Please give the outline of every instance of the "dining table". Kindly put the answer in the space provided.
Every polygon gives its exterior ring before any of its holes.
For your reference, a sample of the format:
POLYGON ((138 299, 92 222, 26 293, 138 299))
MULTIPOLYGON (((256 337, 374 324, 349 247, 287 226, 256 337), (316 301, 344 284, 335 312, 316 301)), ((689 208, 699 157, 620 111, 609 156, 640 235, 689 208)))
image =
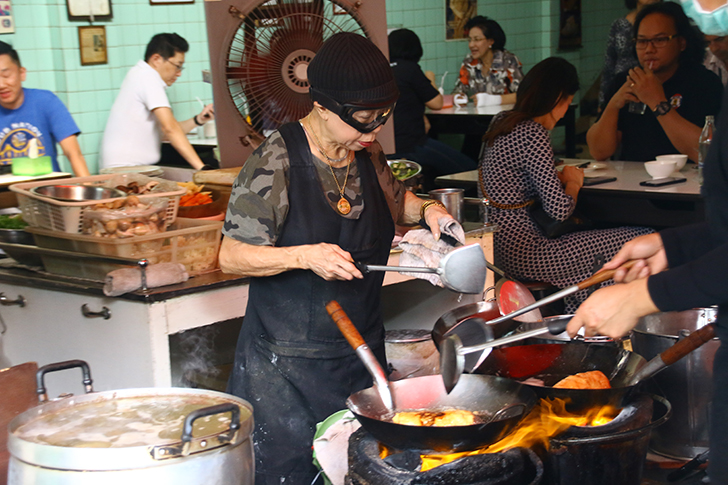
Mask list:
MULTIPOLYGON (((425 113, 431 125, 428 135, 436 139, 441 134, 457 134, 481 137, 486 132, 491 121, 500 112, 512 109, 514 105, 510 104, 477 107, 473 103, 469 103, 464 107, 452 106, 438 110, 426 109, 425 113)), ((564 127, 565 157, 576 157, 576 105, 572 103, 563 118, 555 125, 564 127)))
MULTIPOLYGON (((560 164, 579 166, 584 169, 586 179, 593 177, 616 177, 615 181, 589 186, 582 187, 579 193, 577 206, 581 213, 595 222, 608 226, 635 225, 652 227, 657 229, 701 222, 705 221, 705 204, 701 195, 696 164, 689 163, 679 171, 675 172, 670 176, 686 179, 684 182, 658 187, 647 187, 639 184, 652 178, 646 171, 642 162, 624 161, 608 161, 598 162, 593 160, 573 159, 562 159, 560 164)), ((442 176, 435 179, 435 183, 441 187, 472 189, 478 186, 478 170, 442 176)))

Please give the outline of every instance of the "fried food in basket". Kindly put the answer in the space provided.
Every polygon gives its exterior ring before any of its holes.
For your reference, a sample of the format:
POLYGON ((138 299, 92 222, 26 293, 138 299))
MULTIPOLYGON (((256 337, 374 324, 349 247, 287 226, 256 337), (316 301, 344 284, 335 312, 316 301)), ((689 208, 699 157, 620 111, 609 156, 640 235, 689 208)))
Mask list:
POLYGON ((568 376, 554 385, 553 388, 568 389, 610 389, 611 387, 609 380, 603 372, 596 370, 568 376))
POLYGON ((395 413, 392 420, 395 424, 399 424, 411 426, 430 426, 437 427, 466 426, 471 425, 476 423, 476 416, 470 411, 455 409, 441 411, 405 411, 395 413))

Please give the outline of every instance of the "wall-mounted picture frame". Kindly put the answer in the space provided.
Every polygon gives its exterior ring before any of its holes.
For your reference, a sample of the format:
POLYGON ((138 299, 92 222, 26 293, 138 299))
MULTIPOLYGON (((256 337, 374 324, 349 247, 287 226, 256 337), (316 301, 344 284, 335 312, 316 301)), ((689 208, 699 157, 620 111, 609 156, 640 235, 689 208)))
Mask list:
POLYGON ((15 27, 11 4, 11 0, 0 0, 0 34, 11 34, 15 32, 15 27))
POLYGON ((106 35, 105 26, 78 26, 81 66, 108 64, 106 35))
POLYGON ((150 5, 158 5, 179 4, 190 4, 194 3, 194 0, 149 0, 150 5))
POLYGON ((332 3, 333 15, 347 15, 348 13, 345 8, 342 7, 336 4, 332 3))
POLYGON ((466 39, 464 29, 465 25, 469 20, 477 15, 477 0, 445 0, 445 21, 446 26, 445 41, 466 39))
POLYGON ((112 11, 111 0, 66 0, 69 21, 89 21, 93 20, 104 21, 112 20, 112 11))

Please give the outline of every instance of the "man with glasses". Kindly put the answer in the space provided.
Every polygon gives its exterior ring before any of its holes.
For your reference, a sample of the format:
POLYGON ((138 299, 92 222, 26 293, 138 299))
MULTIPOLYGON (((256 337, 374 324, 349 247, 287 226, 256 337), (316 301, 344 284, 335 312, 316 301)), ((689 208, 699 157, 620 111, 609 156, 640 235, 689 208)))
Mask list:
POLYGON ((621 152, 616 155, 619 160, 640 161, 654 160, 657 155, 676 153, 687 154, 691 160, 698 161, 698 140, 707 115, 716 115, 719 111, 723 87, 717 76, 703 67, 704 41, 702 34, 692 26, 679 4, 665 2, 647 6, 637 16, 634 27, 636 52, 640 65, 616 77, 606 97, 609 101, 605 104, 600 118, 587 132, 587 142, 592 156, 598 160, 603 160, 615 154, 621 145, 621 152))
POLYGON ((165 91, 180 77, 184 68, 185 56, 189 46, 185 39, 175 33, 162 33, 154 36, 147 46, 144 60, 137 63, 127 74, 111 110, 104 133, 101 149, 101 168, 111 167, 156 164, 161 158, 161 140, 166 139, 193 168, 201 169, 204 164, 186 137, 187 132, 215 118, 212 104, 205 106, 202 112, 184 121, 176 121, 165 91))
POLYGON ((728 35, 706 35, 705 38, 708 43, 708 47, 706 50, 706 56, 704 62, 705 67, 719 76, 724 86, 728 83, 728 35))

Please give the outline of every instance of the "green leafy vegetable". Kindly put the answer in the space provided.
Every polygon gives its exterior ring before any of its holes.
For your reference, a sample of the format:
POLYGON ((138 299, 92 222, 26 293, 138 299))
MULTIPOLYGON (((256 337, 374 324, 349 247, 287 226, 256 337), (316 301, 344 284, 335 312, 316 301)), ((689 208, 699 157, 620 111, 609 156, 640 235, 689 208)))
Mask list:
POLYGON ((405 180, 411 177, 417 173, 418 169, 404 162, 392 162, 390 165, 391 169, 398 180, 405 180))
POLYGON ((23 220, 21 214, 15 215, 0 215, 0 229, 22 229, 29 225, 23 220))

